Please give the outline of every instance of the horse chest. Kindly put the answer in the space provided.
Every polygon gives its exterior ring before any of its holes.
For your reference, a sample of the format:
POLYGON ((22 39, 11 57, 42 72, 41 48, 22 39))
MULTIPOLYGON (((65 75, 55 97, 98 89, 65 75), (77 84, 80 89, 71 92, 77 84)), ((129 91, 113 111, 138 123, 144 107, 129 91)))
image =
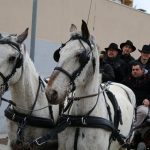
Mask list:
POLYGON ((70 127, 72 128, 67 128, 62 132, 58 135, 59 141, 59 150, 69 150, 74 149, 75 140, 77 140, 77 145, 76 145, 78 150, 107 150, 107 148, 109 141, 109 135, 104 131, 100 129, 84 128, 80 128, 79 132, 78 137, 75 137, 76 132, 76 128, 74 128, 70 127), (78 139, 75 139, 76 138, 78 139))

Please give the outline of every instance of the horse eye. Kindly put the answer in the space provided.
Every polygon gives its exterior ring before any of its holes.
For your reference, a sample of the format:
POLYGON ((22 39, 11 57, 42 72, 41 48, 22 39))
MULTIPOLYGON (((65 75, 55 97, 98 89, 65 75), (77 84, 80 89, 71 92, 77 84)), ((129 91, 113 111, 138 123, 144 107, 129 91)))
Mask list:
POLYGON ((77 53, 76 56, 76 58, 79 58, 81 54, 82 53, 77 53))
POLYGON ((8 61, 10 62, 14 62, 16 58, 15 56, 10 56, 8 61))

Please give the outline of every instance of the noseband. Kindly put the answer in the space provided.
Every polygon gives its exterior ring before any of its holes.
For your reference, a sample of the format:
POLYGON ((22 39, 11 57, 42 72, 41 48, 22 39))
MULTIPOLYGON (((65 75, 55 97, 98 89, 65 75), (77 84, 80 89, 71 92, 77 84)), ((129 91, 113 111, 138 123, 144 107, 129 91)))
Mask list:
POLYGON ((21 61, 23 61, 22 58, 23 60, 23 56, 22 56, 19 44, 12 41, 8 39, 3 38, 1 39, 0 40, 0 44, 7 44, 16 49, 19 53, 19 55, 17 59, 16 58, 16 63, 12 70, 10 74, 6 76, 2 75, 4 74, 0 72, 0 76, 3 80, 3 84, 1 85, 0 86, 0 94, 2 94, 3 96, 4 92, 6 92, 8 89, 8 82, 12 76, 13 76, 16 71, 16 69, 21 67, 22 66, 21 62, 22 63, 21 61), (17 64, 20 63, 19 65, 17 64))
MULTIPOLYGON (((83 62, 85 63, 81 63, 78 69, 77 69, 71 74, 67 71, 61 67, 55 67, 54 70, 57 70, 63 73, 68 77, 69 77, 70 81, 70 85, 72 85, 72 87, 70 91, 71 92, 73 92, 76 88, 75 82, 74 82, 77 77, 78 77, 85 66, 88 62, 90 58, 89 58, 85 61, 83 62)), ((61 44, 63 45, 59 48, 61 50, 69 41, 73 40, 79 40, 80 44, 83 46, 85 53, 87 50, 83 44, 82 41, 83 41, 88 44, 88 45, 90 48, 90 52, 88 52, 87 56, 88 54, 88 58, 89 56, 92 51, 92 47, 91 43, 88 39, 84 39, 84 38, 78 35, 76 35, 72 37, 70 38, 72 39, 68 40, 65 44, 61 44)), ((82 59, 84 59, 83 57, 82 59)))

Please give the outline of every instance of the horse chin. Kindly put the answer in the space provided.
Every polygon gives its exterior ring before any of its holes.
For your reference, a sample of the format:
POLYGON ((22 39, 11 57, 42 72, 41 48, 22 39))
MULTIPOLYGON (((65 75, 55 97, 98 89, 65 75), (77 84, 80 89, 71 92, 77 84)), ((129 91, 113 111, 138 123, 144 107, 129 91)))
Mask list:
POLYGON ((49 99, 47 98, 49 103, 53 105, 57 105, 60 104, 60 101, 58 100, 49 99))
POLYGON ((55 105, 63 103, 65 100, 66 94, 64 94, 64 93, 60 95, 61 94, 58 94, 57 90, 56 90, 52 88, 46 88, 45 94, 46 94, 47 99, 49 103, 55 105))
POLYGON ((65 101, 62 99, 58 99, 60 98, 55 99, 50 96, 46 94, 47 99, 49 104, 56 105, 63 103, 65 101))
POLYGON ((54 104, 55 105, 59 103, 58 97, 56 95, 55 97, 53 93, 55 93, 51 90, 46 90, 46 92, 45 93, 49 104, 54 104))

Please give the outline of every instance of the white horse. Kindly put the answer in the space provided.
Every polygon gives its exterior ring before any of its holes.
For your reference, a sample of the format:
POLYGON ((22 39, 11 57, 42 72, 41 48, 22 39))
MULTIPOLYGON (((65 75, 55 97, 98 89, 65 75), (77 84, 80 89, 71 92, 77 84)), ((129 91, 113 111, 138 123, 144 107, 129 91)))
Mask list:
MULTIPOLYGON (((72 25, 70 29, 71 33, 71 37, 60 49, 55 52, 54 57, 58 62, 57 66, 54 70, 51 76, 46 89, 46 94, 48 99, 50 103, 55 104, 59 104, 65 101, 66 97, 69 100, 63 114, 60 118, 66 126, 65 130, 59 133, 58 136, 59 150, 109 150, 107 149, 113 150, 124 149, 121 144, 125 145, 126 140, 129 136, 134 116, 135 96, 133 92, 130 89, 123 85, 115 83, 99 85, 99 58, 97 46, 93 37, 89 33, 86 23, 82 21, 81 33, 76 31, 76 26, 72 25), (112 104, 106 94, 106 89, 110 90, 115 95, 116 99, 121 111, 120 112, 119 126, 117 131, 114 130, 113 123, 115 123, 114 118, 115 113, 112 104), (110 116, 108 107, 106 106, 110 106, 110 116), (112 123, 110 119, 110 118, 112 118, 112 123), (112 136, 112 131, 114 133, 112 136)), ((65 125, 59 122, 59 127, 65 125)))
MULTIPOLYGON (((29 142, 31 142, 37 138, 44 135, 51 130, 51 122, 53 123, 51 116, 54 115, 54 121, 56 121, 58 114, 57 108, 54 109, 50 117, 49 106, 47 99, 45 95, 45 89, 44 85, 45 83, 41 80, 39 75, 36 70, 33 63, 30 58, 23 42, 27 38, 28 32, 27 28, 23 33, 18 36, 17 35, 1 36, 0 41, 0 72, 1 98, 3 93, 7 90, 7 87, 9 87, 11 92, 12 101, 10 101, 11 105, 5 111, 5 115, 10 119, 7 119, 8 123, 8 136, 9 140, 8 145, 8 149, 19 150, 27 149, 27 145, 29 149, 41 149, 46 150, 46 149, 50 150, 52 148, 47 144, 40 146, 31 146, 29 142)), ((56 140, 50 141, 50 145, 52 145, 56 140)))

